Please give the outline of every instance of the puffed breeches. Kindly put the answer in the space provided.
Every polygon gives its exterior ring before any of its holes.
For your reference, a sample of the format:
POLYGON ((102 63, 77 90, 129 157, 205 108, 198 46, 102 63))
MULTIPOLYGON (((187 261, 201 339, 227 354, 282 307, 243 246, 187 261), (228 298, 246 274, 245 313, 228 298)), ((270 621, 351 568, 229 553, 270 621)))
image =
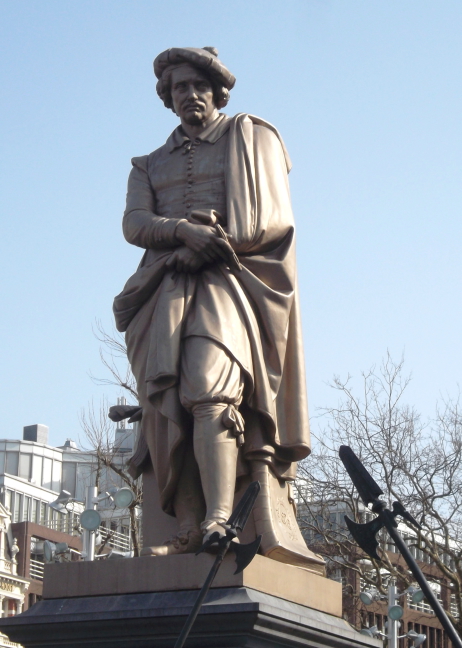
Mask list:
POLYGON ((202 405, 211 404, 220 404, 224 411, 228 405, 233 405, 237 408, 242 401, 244 385, 243 373, 239 365, 226 351, 222 346, 210 338, 198 336, 191 336, 182 340, 181 361, 181 369, 179 389, 179 395, 182 406, 196 417, 202 405))

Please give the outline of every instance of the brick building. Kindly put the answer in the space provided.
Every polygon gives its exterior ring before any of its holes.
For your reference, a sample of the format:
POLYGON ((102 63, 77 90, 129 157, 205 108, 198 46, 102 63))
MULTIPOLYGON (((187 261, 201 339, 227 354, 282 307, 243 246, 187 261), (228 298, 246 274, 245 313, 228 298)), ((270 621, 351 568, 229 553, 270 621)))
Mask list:
MULTIPOLYGON (((343 616, 358 630, 375 626, 381 631, 386 633, 388 603, 386 597, 367 606, 359 599, 360 593, 373 587, 364 580, 357 571, 342 566, 335 543, 336 536, 345 538, 348 534, 344 520, 345 508, 333 503, 323 510, 323 514, 316 515, 316 506, 312 506, 309 514, 305 505, 299 506, 298 519, 304 536, 311 549, 323 555, 327 561, 328 576, 343 583, 343 616), (329 560, 329 556, 336 556, 336 561, 329 560), (327 542, 328 537, 332 542, 327 542)), ((399 634, 403 635, 412 630, 427 637, 424 647, 429 648, 452 648, 452 643, 448 639, 433 611, 425 600, 418 603, 413 603, 409 594, 403 594, 398 601, 405 611, 400 622, 399 634)), ((398 529, 444 609, 452 612, 457 618, 457 605, 449 581, 436 566, 432 564, 428 556, 416 546, 416 537, 407 525, 399 524, 398 529)), ((382 547, 386 552, 391 563, 409 572, 407 565, 388 536, 384 533, 382 547)), ((375 574, 371 560, 353 543, 350 559, 361 563, 362 569, 373 579, 375 574)), ((389 575, 386 569, 381 569, 381 578, 386 588, 389 575)), ((398 648, 408 648, 409 643, 408 639, 400 639, 398 648)), ((404 592, 406 585, 402 582, 396 581, 398 592, 404 592)), ((374 516, 364 508, 364 521, 369 521, 374 516)), ((448 557, 446 562, 449 570, 456 568, 448 557)))

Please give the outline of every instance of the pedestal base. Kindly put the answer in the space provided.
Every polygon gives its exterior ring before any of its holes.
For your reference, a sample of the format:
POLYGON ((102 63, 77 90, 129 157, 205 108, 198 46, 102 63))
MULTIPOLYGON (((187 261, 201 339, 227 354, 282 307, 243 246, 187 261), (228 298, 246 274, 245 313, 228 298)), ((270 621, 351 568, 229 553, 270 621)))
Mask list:
MULTIPOLYGON (((166 592, 42 600, 20 616, 0 620, 0 628, 14 641, 20 642, 25 648, 80 648, 84 646, 95 648, 172 648, 197 596, 197 591, 174 591, 166 592)), ((298 647, 321 648, 352 648, 381 647, 383 642, 360 635, 341 618, 244 587, 230 587, 211 590, 187 640, 186 648, 294 648, 298 647)))
MULTIPOLYGON (((193 554, 174 555, 162 557, 143 556, 139 558, 85 562, 56 563, 45 565, 43 598, 48 599, 151 592, 182 591, 200 589, 206 578, 215 559, 215 555, 204 553, 197 556, 193 554)), ((257 555, 243 572, 235 575, 236 565, 234 554, 229 552, 225 557, 212 586, 213 588, 228 587, 246 587, 337 616, 342 615, 342 597, 340 584, 302 568, 286 564, 257 555)))
MULTIPOLYGON (((198 593, 214 561, 214 555, 186 555, 50 564, 45 567, 43 600, 19 616, 0 620, 0 627, 12 640, 20 643, 26 648, 80 648, 84 646, 100 648, 172 648, 197 597, 198 593)), ((257 555, 242 573, 234 575, 236 566, 233 554, 227 554, 187 641, 186 648, 250 648, 327 647, 336 648, 382 646, 381 642, 358 634, 342 618, 341 585, 309 571, 257 555)))

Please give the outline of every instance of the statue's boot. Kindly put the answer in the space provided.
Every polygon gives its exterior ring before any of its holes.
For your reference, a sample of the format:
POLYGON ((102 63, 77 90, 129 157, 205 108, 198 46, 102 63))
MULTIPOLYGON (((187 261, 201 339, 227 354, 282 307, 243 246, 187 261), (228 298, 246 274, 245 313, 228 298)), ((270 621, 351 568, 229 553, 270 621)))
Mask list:
POLYGON ((252 480, 258 480, 260 484, 260 491, 253 510, 253 518, 257 535, 262 535, 260 549, 263 555, 275 560, 285 563, 298 566, 321 575, 325 575, 325 561, 321 556, 314 553, 308 548, 299 528, 296 517, 295 502, 291 493, 290 483, 278 478, 266 461, 254 460, 250 463, 252 467, 252 480))
POLYGON ((236 470, 238 451, 236 436, 223 422, 223 416, 229 405, 222 403, 210 404, 198 404, 193 408, 194 420, 194 452, 199 469, 206 508, 205 519, 200 526, 204 534, 204 543, 217 530, 221 536, 225 534, 222 524, 226 523, 232 513, 236 480, 236 470))
POLYGON ((179 532, 167 540, 163 545, 149 547, 145 547, 140 551, 141 555, 160 556, 188 553, 194 553, 202 546, 203 534, 200 526, 205 514, 205 504, 202 492, 199 471, 191 446, 186 452, 184 462, 173 503, 174 511, 179 524, 179 532))

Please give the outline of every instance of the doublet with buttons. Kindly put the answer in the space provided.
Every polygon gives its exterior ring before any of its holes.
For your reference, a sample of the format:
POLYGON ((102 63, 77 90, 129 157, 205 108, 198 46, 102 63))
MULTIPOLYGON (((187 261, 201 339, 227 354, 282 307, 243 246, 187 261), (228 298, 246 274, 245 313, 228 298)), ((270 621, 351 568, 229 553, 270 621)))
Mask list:
MULTIPOLYGON (((191 431, 191 417, 187 416, 209 388, 193 378, 204 368, 194 365, 195 359, 205 354, 194 345, 201 339, 209 345, 218 344, 208 356, 211 360, 216 348, 237 364, 245 385, 242 395, 239 376, 235 381, 234 368, 221 372, 227 393, 215 386, 211 392, 213 402, 226 403, 233 382, 234 406, 242 399, 240 411, 244 419, 243 472, 253 459, 264 457, 280 480, 294 479, 297 461, 309 453, 309 436, 301 334, 296 295, 294 229, 287 175, 290 163, 277 129, 257 117, 241 114, 229 118, 222 114, 193 142, 178 127, 163 146, 147 156, 132 159, 123 229, 127 241, 144 249, 143 260, 113 304, 118 331, 126 331, 127 354, 137 383, 143 418, 138 446, 131 463, 133 476, 143 471, 149 458, 154 468, 163 510, 172 514, 173 500, 191 431), (165 265, 181 243, 174 235, 179 222, 190 217, 193 210, 213 210, 221 213, 222 223, 243 268, 240 272, 222 262, 205 265, 195 274, 175 272, 165 265), (182 382, 189 382, 194 399, 182 393, 182 382)), ((217 371, 218 360, 207 364, 207 374, 217 371)))
POLYGON ((179 244, 175 237, 175 230, 179 220, 188 218, 194 209, 214 209, 222 215, 222 224, 226 225, 225 161, 227 151, 229 124, 229 117, 221 115, 214 123, 192 142, 179 127, 173 132, 164 145, 149 155, 133 159, 134 168, 130 176, 127 203, 124 219, 124 230, 132 242, 146 249, 160 247, 176 246, 179 244))
POLYGON ((188 218, 194 209, 214 209, 221 213, 225 224, 226 216, 224 169, 228 138, 229 120, 223 115, 207 138, 207 132, 191 142, 180 129, 176 129, 165 145, 148 157, 148 173, 156 199, 155 214, 172 218, 188 218))
MULTIPOLYGON (((196 139, 191 141, 179 126, 171 135, 165 144, 148 156, 133 159, 134 167, 129 183, 129 192, 123 227, 132 230, 137 227, 144 231, 144 239, 139 241, 147 246, 167 249, 179 245, 175 235, 176 226, 181 219, 189 219, 193 210, 213 209, 221 215, 221 225, 226 226, 225 162, 228 144, 229 119, 225 114, 221 116, 196 139), (136 208, 130 209, 130 187, 134 187, 136 208), (141 182, 145 182, 145 188, 140 192, 141 182)), ((251 376, 252 370, 251 353, 245 327, 244 317, 226 278, 227 268, 218 269, 214 265, 203 266, 200 272, 188 278, 188 292, 192 303, 182 323, 182 338, 197 336, 212 339, 226 349, 231 357, 251 376)), ((171 285, 171 273, 167 273, 159 289, 158 302, 155 315, 155 327, 167 332, 172 321, 171 312, 175 307, 176 297, 171 285)), ((166 372, 168 368, 162 366, 162 353, 156 353, 156 372, 160 375, 166 372)))

